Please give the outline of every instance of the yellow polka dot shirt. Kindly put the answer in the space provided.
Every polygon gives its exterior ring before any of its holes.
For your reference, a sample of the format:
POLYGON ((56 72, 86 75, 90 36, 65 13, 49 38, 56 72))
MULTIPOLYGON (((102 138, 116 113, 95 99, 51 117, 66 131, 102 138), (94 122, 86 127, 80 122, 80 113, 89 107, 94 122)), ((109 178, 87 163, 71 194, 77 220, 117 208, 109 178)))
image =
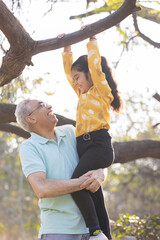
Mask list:
POLYGON ((96 39, 95 41, 91 41, 87 44, 88 54, 88 63, 89 69, 93 83, 93 86, 89 89, 87 93, 81 94, 77 86, 74 86, 74 83, 72 79, 71 70, 71 66, 73 62, 73 56, 71 52, 65 52, 62 54, 65 73, 70 84, 75 91, 79 98, 77 107, 76 122, 76 135, 77 137, 86 133, 89 132, 102 129, 109 129, 110 120, 110 116, 109 112, 110 108, 110 105, 113 100, 113 96, 111 92, 111 88, 109 86, 101 67, 101 59, 96 39))

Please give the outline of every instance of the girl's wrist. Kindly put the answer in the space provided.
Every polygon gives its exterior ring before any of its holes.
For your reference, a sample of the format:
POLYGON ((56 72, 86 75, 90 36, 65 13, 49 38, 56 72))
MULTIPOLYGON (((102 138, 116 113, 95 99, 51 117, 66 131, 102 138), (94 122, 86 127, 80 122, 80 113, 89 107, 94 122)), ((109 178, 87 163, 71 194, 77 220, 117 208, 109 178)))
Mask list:
POLYGON ((65 46, 64 48, 64 52, 71 52, 71 46, 69 45, 70 46, 65 46))
POLYGON ((93 37, 90 37, 90 41, 97 40, 95 36, 91 36, 93 37))

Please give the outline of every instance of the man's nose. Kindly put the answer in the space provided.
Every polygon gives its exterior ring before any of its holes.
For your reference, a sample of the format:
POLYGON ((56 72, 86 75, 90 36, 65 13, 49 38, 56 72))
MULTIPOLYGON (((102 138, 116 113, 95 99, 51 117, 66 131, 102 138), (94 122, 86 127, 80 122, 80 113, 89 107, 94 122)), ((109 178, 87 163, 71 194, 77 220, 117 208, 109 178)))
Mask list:
POLYGON ((48 104, 46 104, 46 108, 49 108, 47 109, 52 108, 52 105, 48 104))

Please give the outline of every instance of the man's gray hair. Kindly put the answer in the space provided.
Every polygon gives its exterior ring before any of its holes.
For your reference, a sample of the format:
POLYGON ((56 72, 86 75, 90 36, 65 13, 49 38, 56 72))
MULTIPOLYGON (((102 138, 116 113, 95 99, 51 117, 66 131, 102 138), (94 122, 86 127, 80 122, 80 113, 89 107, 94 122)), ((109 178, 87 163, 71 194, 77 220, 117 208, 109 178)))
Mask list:
POLYGON ((31 126, 26 120, 26 118, 29 114, 31 110, 29 106, 28 107, 28 103, 32 100, 28 99, 22 101, 18 104, 17 105, 15 112, 16 119, 19 125, 25 130, 29 132, 33 131, 32 130, 31 126))

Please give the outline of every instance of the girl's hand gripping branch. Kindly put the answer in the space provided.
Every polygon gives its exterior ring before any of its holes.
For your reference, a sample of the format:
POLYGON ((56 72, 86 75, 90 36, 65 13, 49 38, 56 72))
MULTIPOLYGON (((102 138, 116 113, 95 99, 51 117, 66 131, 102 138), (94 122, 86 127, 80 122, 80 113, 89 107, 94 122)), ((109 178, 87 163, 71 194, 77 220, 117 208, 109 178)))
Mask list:
MULTIPOLYGON (((94 41, 97 40, 95 36, 96 35, 91 36, 89 39, 90 41, 94 41)), ((83 25, 80 29, 80 30, 84 30, 88 25, 83 25)))

